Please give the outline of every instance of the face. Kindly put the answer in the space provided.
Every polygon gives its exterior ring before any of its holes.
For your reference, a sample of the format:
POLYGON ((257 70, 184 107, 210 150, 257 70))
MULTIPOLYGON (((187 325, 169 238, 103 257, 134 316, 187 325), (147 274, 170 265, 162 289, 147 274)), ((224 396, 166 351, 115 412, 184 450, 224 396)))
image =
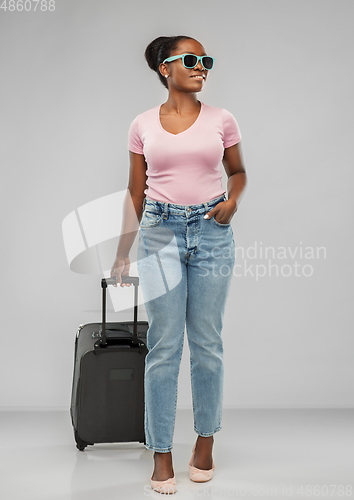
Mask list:
MULTIPOLYGON (((194 68, 188 69, 184 67, 182 58, 160 65, 159 70, 164 77, 164 79, 166 74, 170 76, 166 79, 170 88, 172 86, 178 90, 186 92, 197 92, 201 91, 208 75, 208 70, 204 69, 200 60, 194 68)), ((193 39, 188 39, 180 42, 176 50, 171 53, 171 56, 186 53, 194 54, 198 56, 207 55, 203 46, 197 41, 193 39)))

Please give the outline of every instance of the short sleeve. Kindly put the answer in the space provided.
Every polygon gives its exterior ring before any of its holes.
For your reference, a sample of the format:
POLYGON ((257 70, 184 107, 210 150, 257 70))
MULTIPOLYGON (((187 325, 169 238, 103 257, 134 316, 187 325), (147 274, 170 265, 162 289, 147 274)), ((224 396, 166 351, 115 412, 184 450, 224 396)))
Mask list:
POLYGON ((242 139, 241 134, 239 126, 233 114, 226 110, 227 109, 222 109, 223 140, 224 144, 224 148, 228 148, 237 143, 242 139))
POLYGON ((143 151, 143 144, 140 136, 139 129, 139 116, 137 116, 132 122, 129 129, 128 136, 128 149, 133 152, 135 153, 144 154, 143 151))

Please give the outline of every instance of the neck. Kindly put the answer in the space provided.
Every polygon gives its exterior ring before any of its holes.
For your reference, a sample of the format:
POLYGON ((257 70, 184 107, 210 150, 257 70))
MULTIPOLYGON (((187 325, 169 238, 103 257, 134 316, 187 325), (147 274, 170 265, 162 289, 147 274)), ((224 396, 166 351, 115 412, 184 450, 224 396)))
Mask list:
POLYGON ((200 109, 201 105, 198 101, 196 93, 185 93, 170 91, 167 101, 164 104, 164 113, 172 113, 182 115, 186 114, 193 113, 200 109))

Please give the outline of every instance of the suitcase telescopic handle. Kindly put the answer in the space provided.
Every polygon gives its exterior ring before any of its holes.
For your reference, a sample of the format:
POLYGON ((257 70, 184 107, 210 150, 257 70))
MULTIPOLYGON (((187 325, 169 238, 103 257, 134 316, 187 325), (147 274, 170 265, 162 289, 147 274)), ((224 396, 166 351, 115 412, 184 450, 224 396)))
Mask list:
MULTIPOLYGON (((131 283, 135 285, 139 285, 139 277, 129 276, 121 275, 122 281, 122 283, 131 283)), ((102 284, 104 281, 108 285, 112 284, 113 285, 117 284, 117 280, 115 276, 111 277, 102 279, 102 284)))
MULTIPOLYGON (((106 327, 106 289, 109 284, 113 285, 117 284, 117 280, 115 276, 107 278, 103 278, 101 281, 102 293, 102 329, 101 346, 105 347, 107 346, 106 327)), ((132 283, 134 286, 134 319, 133 334, 132 345, 139 345, 139 342, 137 332, 137 312, 139 278, 140 277, 129 276, 121 275, 122 283, 132 283)))

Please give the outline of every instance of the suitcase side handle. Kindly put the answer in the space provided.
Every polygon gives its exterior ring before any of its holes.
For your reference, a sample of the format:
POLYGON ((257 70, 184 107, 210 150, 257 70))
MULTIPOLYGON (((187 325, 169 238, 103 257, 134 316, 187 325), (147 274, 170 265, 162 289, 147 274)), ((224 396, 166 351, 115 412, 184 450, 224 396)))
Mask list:
MULTIPOLYGON (((107 278, 101 279, 102 295, 102 330, 100 344, 103 347, 107 347, 106 326, 106 289, 109 284, 113 285, 117 284, 117 280, 115 276, 107 278)), ((121 275, 122 283, 132 283, 134 286, 134 318, 133 333, 132 344, 135 346, 139 345, 137 330, 137 324, 138 306, 137 307, 138 300, 138 295, 139 277, 127 276, 121 275)))

